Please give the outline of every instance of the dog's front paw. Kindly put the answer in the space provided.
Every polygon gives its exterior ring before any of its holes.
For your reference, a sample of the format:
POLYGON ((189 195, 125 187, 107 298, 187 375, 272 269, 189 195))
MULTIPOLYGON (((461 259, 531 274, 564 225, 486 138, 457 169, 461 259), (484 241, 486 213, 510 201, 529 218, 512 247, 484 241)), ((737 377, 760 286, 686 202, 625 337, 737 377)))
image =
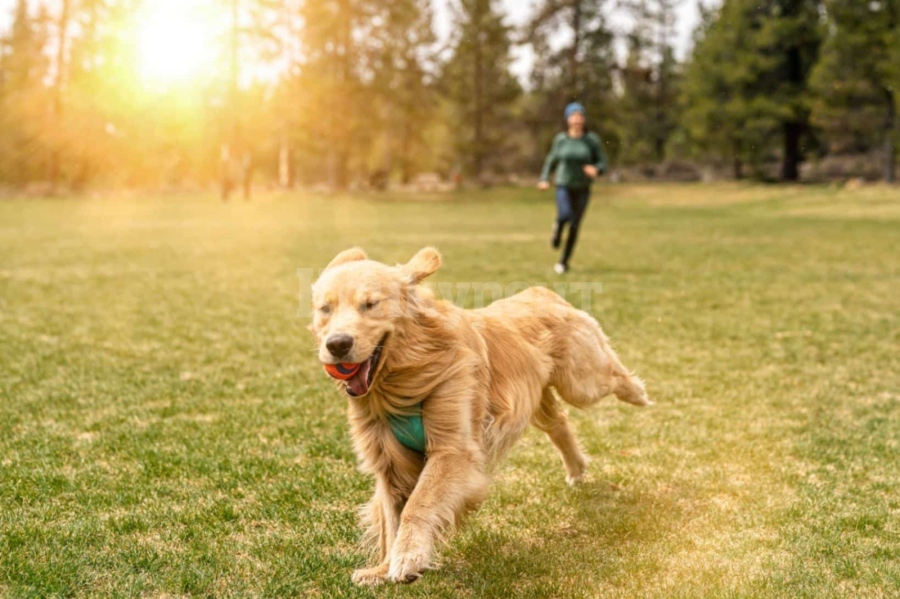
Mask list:
POLYGON ((580 454, 574 459, 566 461, 566 469, 567 473, 566 480, 567 485, 571 486, 575 486, 583 482, 589 460, 587 456, 580 454))
POLYGON ((427 552, 419 551, 410 551, 393 556, 391 561, 388 576, 390 581, 404 583, 412 583, 416 581, 429 566, 429 557, 427 552))
POLYGON ((361 586, 376 586, 384 582, 387 577, 390 564, 385 563, 375 567, 357 570, 353 572, 351 578, 354 583, 361 586))
POLYGON ((583 474, 576 475, 578 476, 568 475, 566 477, 566 482, 568 486, 574 486, 578 485, 583 482, 584 478, 583 474))

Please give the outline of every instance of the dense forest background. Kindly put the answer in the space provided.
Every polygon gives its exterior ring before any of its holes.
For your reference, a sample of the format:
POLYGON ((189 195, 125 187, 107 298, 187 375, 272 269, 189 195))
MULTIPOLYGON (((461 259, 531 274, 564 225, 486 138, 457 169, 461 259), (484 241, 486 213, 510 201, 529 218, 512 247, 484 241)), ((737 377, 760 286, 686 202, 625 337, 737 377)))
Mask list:
POLYGON ((529 23, 513 28, 497 0, 452 0, 452 32, 447 40, 437 40, 430 0, 226 0, 180 4, 202 28, 173 21, 162 40, 147 42, 147 19, 160 18, 152 0, 16 0, 10 26, 0 40, 0 188, 78 190, 93 187, 203 187, 223 182, 223 192, 253 177, 256 183, 378 189, 424 179, 484 183, 536 176, 553 135, 561 129, 564 104, 575 99, 587 106, 590 126, 603 137, 617 177, 696 178, 746 177, 787 181, 856 177, 893 180, 900 99, 900 0, 719 0, 703 6, 691 53, 679 61, 673 48, 677 0, 533 0, 529 23), (209 61, 195 64, 186 52, 182 77, 155 77, 149 67, 170 41, 173 48, 191 47, 189 38, 204 46, 209 61), (527 46, 534 57, 526 82, 511 73, 512 48, 527 46), (631 26, 614 28, 609 17, 611 10, 628 10, 631 26))

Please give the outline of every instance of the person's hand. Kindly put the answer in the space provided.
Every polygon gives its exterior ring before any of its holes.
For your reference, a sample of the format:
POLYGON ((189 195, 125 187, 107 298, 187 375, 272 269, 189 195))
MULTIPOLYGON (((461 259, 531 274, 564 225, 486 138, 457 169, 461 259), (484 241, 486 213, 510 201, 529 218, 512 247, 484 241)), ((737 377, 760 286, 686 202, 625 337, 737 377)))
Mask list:
POLYGON ((596 178, 598 175, 598 168, 593 165, 585 165, 583 168, 584 172, 588 177, 592 178, 596 178))
POLYGON ((547 191, 550 187, 550 186, 549 182, 545 181, 540 181, 537 186, 537 188, 541 191, 547 191))

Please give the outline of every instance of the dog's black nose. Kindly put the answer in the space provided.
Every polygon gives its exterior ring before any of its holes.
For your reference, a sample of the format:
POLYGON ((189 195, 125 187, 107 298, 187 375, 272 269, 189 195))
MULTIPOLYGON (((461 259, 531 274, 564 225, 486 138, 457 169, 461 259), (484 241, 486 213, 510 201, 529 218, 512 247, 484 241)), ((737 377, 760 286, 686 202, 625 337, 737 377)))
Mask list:
POLYGON ((350 352, 354 344, 354 340, 350 335, 342 334, 330 336, 326 341, 326 346, 330 353, 336 358, 343 358, 350 352))

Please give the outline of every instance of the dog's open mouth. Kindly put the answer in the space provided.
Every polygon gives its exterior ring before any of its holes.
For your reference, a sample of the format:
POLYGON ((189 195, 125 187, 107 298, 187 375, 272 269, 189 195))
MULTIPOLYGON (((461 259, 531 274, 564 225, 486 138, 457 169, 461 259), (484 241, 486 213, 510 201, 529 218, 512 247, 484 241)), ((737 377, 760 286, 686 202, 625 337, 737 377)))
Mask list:
POLYGON ((359 397, 366 395, 371 387, 373 380, 378 368, 384 347, 386 337, 380 341, 368 359, 361 363, 357 364, 343 364, 337 365, 337 373, 333 372, 326 365, 326 372, 333 377, 344 382, 346 386, 346 391, 350 396, 359 397), (341 376, 341 374, 349 375, 351 376, 341 376))

